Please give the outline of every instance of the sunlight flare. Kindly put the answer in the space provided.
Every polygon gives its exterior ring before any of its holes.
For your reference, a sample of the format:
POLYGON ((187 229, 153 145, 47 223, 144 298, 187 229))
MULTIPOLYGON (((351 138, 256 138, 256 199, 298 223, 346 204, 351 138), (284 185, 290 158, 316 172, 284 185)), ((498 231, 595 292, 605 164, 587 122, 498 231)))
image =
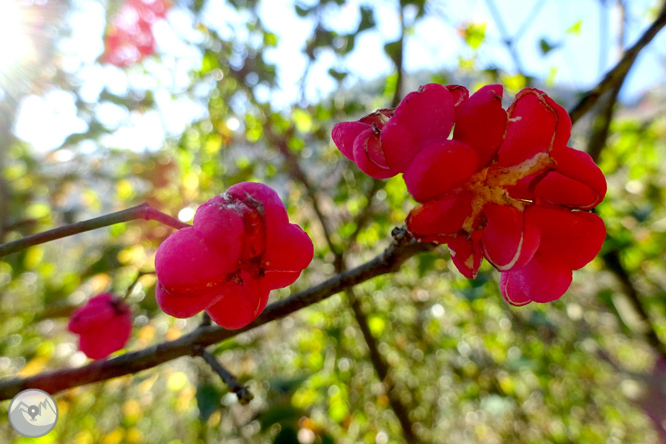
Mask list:
POLYGON ((30 49, 30 42, 27 36, 25 26, 25 18, 23 12, 16 2, 12 0, 0 1, 0 71, 4 71, 12 66, 25 56, 30 49))

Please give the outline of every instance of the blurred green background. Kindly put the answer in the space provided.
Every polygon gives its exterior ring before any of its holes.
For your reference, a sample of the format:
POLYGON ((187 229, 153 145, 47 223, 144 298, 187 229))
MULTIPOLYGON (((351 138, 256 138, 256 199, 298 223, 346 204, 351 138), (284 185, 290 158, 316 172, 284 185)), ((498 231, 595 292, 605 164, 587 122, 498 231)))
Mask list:
MULTIPOLYGON (((0 242, 147 202, 188 222, 197 206, 239 181, 261 181, 276 189, 287 206, 292 222, 301 224, 315 242, 315 260, 292 287, 272 292, 271 301, 316 284, 336 274, 336 251, 350 268, 371 259, 388 245, 391 233, 414 205, 400 177, 374 182, 341 155, 329 139, 332 126, 387 106, 425 82, 459 83, 473 90, 486 83, 503 82, 506 102, 524 86, 538 86, 568 108, 610 68, 656 16, 662 2, 601 0, 469 1, 314 1, 172 0, 166 18, 153 23, 156 53, 124 69, 103 62, 104 37, 124 2, 96 0, 2 0, 0 8, 0 124, 0 242), (298 162, 311 186, 296 177, 293 162, 298 162), (328 242, 317 212, 321 213, 329 234, 328 242)), ((184 357, 141 373, 56 394, 61 416, 53 432, 40 439, 19 438, 7 421, 8 400, 0 403, 0 443, 281 443, 666 443, 666 208, 666 35, 660 35, 642 54, 624 83, 575 125, 570 146, 593 153, 607 177, 610 193, 598 208, 609 234, 600 256, 574 275, 574 283, 561 300, 547 305, 508 306, 498 292, 499 273, 485 262, 476 280, 467 280, 455 270, 445 246, 410 259, 399 272, 358 285, 354 295, 340 295, 210 348, 221 362, 250 388, 256 399, 244 407, 201 359, 184 357), (378 359, 389 371, 383 384, 377 374, 378 359), (379 355, 369 359, 368 334, 379 355), (405 439, 405 420, 414 435, 405 439)), ((90 297, 105 290, 125 295, 133 307, 135 327, 127 351, 174 339, 196 327, 200 319, 178 320, 161 313, 154 300, 154 253, 171 230, 155 223, 136 221, 29 248, 0 260, 0 378, 22 377, 87 362, 66 327, 69 315, 90 297)))

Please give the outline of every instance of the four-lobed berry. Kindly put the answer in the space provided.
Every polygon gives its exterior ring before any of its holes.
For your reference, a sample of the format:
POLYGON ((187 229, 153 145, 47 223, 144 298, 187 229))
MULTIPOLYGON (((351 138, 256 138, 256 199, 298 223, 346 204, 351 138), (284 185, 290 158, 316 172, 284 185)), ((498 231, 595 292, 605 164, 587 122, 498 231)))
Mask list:
POLYGON ((155 265, 158 281, 156 288, 157 301, 163 311, 175 317, 186 318, 205 310, 216 323, 227 329, 238 329, 253 321, 265 308, 271 290, 288 286, 297 279, 313 258, 313 245, 308 235, 297 225, 290 223, 284 205, 275 191, 261 183, 244 182, 230 187, 226 192, 211 199, 197 209, 192 227, 179 230, 161 244, 156 254, 155 265))
POLYGON ((455 266, 467 277, 474 278, 484 256, 501 274, 501 291, 505 299, 513 305, 552 301, 562 296, 571 283, 572 272, 590 262, 599 251, 605 237, 603 220, 589 211, 602 201, 606 192, 606 179, 589 155, 566 146, 570 135, 571 121, 565 110, 539 89, 523 89, 506 111, 502 106, 502 85, 490 85, 483 87, 470 97, 464 86, 429 84, 407 95, 395 110, 381 110, 357 121, 336 124, 331 135, 339 150, 371 176, 382 179, 402 172, 408 191, 420 204, 411 211, 406 222, 407 228, 416 239, 449 245, 455 266), (375 163, 368 168, 366 158, 375 163), (376 123, 378 115, 382 117, 380 125, 376 123), (370 121, 372 131, 365 129, 370 121))

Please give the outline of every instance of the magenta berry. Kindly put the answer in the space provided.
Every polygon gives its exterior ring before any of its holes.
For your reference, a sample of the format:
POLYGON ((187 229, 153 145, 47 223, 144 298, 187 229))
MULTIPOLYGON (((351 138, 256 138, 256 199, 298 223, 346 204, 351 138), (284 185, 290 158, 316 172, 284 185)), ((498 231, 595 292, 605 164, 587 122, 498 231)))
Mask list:
POLYGON ((589 211, 602 201, 606 192, 606 179, 590 156, 567 146, 572 123, 566 111, 539 89, 523 89, 506 111, 502 106, 502 85, 486 85, 470 97, 464 86, 428 84, 407 95, 395 110, 380 110, 355 122, 338 123, 333 129, 333 140, 344 155, 356 162, 360 169, 376 178, 390 177, 401 172, 409 193, 420 204, 411 211, 406 221, 407 230, 418 240, 448 244, 454 264, 467 277, 474 278, 484 257, 502 273, 500 288, 504 298, 513 305, 524 305, 531 301, 546 302, 558 299, 570 285, 573 271, 590 262, 599 251, 605 237, 603 220, 589 211))
POLYGON ((71 332, 79 335, 79 349, 91 359, 102 359, 114 352, 124 348, 130 336, 132 327, 130 308, 122 299, 110 293, 102 293, 90 299, 85 305, 74 312, 67 327, 71 332))
POLYGON ((197 209, 193 227, 180 230, 165 240, 158 249, 155 262, 157 276, 156 299, 163 311, 175 317, 186 318, 205 310, 217 324, 225 328, 236 329, 249 324, 264 310, 271 290, 287 286, 294 282, 313 258, 313 245, 309 237, 299 226, 290 223, 283 203, 271 188, 263 184, 246 182, 231 187, 224 193, 209 200, 197 209))

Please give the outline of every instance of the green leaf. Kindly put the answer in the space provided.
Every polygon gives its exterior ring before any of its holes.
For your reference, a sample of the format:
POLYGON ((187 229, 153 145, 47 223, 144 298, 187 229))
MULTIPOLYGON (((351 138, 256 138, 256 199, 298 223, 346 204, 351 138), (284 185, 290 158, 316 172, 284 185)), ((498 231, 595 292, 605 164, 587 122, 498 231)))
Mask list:
POLYGON ((541 40, 540 38, 539 44, 542 54, 545 55, 549 53, 551 51, 558 48, 561 45, 557 43, 553 44, 550 43, 546 40, 542 38, 541 40))
POLYGON ((222 391, 212 384, 208 383, 203 383, 197 387, 196 396, 195 396, 199 412, 199 418, 203 421, 207 421, 212 414, 220 408, 221 404, 221 400, 223 395, 222 391))
POLYGON ((384 330, 386 323, 384 319, 378 316, 371 316, 368 320, 368 326, 372 334, 376 337, 380 335, 384 330))
POLYGON ((468 45, 474 49, 477 49, 485 39, 486 23, 470 23, 466 28, 462 30, 462 34, 464 39, 468 45))
POLYGON ((385 44, 384 49, 386 53, 394 62, 394 63, 398 64, 398 58, 400 57, 402 45, 402 40, 399 40, 385 44))
POLYGON ((424 253, 417 256, 418 264, 418 271, 420 277, 424 277, 426 273, 434 268, 434 265, 438 258, 439 257, 435 255, 430 253, 424 253))
POLYGON ((304 411, 291 405, 289 402, 280 402, 275 404, 274 404, 261 414, 258 418, 261 426, 261 430, 264 431, 268 430, 272 425, 278 423, 283 425, 288 424, 292 424, 296 425, 299 419, 304 415, 304 411))
POLYGON ((283 428, 272 443, 277 444, 300 444, 300 441, 298 439, 297 434, 295 430, 291 428, 283 428))
POLYGON ((333 68, 329 69, 328 73, 339 82, 343 80, 347 77, 348 73, 344 71, 339 71, 333 68))
POLYGON ((271 388, 279 392, 287 393, 299 387, 303 382, 307 381, 311 377, 308 375, 286 380, 282 379, 274 379, 269 381, 271 388))
POLYGON ((311 8, 303 7, 297 4, 295 7, 296 13, 301 17, 305 17, 311 13, 313 9, 314 8, 311 8))
POLYGON ((400 3, 401 7, 406 7, 404 6, 411 5, 416 6, 417 10, 416 18, 417 17, 418 18, 423 16, 425 12, 425 6, 426 0, 401 0, 400 3))
POLYGON ((277 45, 278 41, 276 34, 269 32, 268 32, 264 34, 264 45, 268 47, 274 47, 277 45))
POLYGON ((577 21, 566 30, 566 33, 571 35, 580 36, 582 27, 582 19, 581 19, 577 21))
POLYGON ((373 9, 365 6, 360 7, 361 19, 356 33, 359 33, 365 30, 373 28, 376 24, 374 17, 373 9))

